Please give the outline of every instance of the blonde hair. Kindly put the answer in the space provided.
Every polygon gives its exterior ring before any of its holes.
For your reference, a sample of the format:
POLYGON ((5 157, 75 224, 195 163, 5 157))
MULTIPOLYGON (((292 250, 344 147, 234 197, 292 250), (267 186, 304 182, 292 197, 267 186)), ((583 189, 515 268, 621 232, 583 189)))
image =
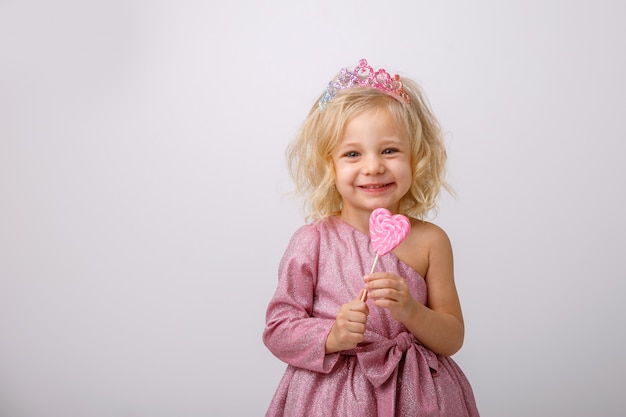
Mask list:
POLYGON ((411 157, 412 185, 407 193, 400 201, 400 213, 423 220, 429 212, 436 208, 436 202, 442 187, 451 191, 445 180, 445 166, 447 155, 440 126, 419 86, 411 80, 403 77, 404 88, 410 96, 410 105, 399 101, 384 92, 375 89, 359 87, 340 90, 322 111, 315 102, 296 137, 287 148, 287 156, 290 173, 295 184, 295 192, 305 199, 305 212, 307 219, 316 219, 323 218, 341 211, 342 203, 341 197, 334 187, 335 173, 332 155, 342 138, 344 129, 350 119, 366 111, 374 109, 386 109, 392 116, 401 130, 409 140, 411 147, 411 157))

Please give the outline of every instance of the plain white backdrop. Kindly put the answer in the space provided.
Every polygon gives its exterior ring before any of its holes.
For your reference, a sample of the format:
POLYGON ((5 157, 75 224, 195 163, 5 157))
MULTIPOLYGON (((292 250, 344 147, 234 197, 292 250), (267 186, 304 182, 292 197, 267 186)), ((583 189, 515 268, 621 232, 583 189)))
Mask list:
POLYGON ((372 65, 411 76, 422 85, 445 130, 449 156, 449 179, 458 195, 442 195, 439 214, 431 219, 449 232, 455 250, 457 283, 466 319, 466 342, 455 358, 470 379, 483 417, 571 416, 622 416, 626 407, 623 380, 625 372, 624 301, 625 193, 626 6, 620 1, 337 1, 295 2, 286 0, 214 2, 186 0, 32 1, 0 0, 0 417, 182 417, 263 415, 285 367, 266 350, 261 340, 266 305, 275 289, 277 265, 290 235, 304 222, 299 203, 284 195, 291 189, 283 153, 314 101, 337 70, 366 57, 372 65))

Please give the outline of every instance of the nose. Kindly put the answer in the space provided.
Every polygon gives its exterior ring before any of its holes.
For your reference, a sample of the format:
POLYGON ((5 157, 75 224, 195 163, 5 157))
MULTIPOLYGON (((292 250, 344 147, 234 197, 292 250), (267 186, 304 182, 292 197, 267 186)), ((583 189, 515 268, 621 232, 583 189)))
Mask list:
POLYGON ((385 169, 384 166, 384 162, 380 155, 367 155, 363 160, 362 173, 366 175, 374 175, 383 173, 385 169))

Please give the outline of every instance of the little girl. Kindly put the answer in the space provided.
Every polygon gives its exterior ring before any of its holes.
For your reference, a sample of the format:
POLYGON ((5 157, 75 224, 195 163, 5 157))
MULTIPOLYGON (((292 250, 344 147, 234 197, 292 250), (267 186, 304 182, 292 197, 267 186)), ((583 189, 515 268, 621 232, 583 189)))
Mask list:
POLYGON ((454 281, 452 247, 444 230, 423 220, 434 206, 444 182, 446 154, 439 125, 418 86, 409 79, 392 76, 383 69, 375 70, 363 58, 354 69, 343 68, 311 110, 298 136, 289 149, 291 171, 298 192, 307 197, 310 222, 295 232, 280 263, 277 289, 268 306, 263 341, 273 354, 288 366, 265 416, 321 416, 360 417, 375 416, 478 416, 472 389, 461 369, 450 357, 460 349, 464 338, 463 317, 454 281), (411 217, 411 229, 404 241, 391 252, 378 258, 376 272, 368 273, 376 254, 370 243, 368 226, 371 212, 379 207, 411 217))

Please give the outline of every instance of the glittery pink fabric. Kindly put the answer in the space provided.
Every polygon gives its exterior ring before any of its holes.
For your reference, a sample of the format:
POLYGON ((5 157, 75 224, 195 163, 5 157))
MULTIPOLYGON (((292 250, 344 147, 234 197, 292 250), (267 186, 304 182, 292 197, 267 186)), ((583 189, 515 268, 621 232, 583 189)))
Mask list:
MULTIPOLYGON (((470 384, 459 367, 451 358, 437 355, 420 344, 404 326, 392 318, 387 310, 370 305, 365 341, 353 350, 326 355, 324 351, 326 337, 341 305, 355 298, 363 286, 362 276, 368 273, 375 255, 368 236, 337 218, 331 217, 325 220, 302 226, 292 237, 279 267, 279 282, 275 293, 268 306, 263 339, 269 350, 288 365, 265 416, 317 417, 322 416, 359 417, 418 416, 474 417, 479 415, 470 384)), ((414 297, 424 303, 427 295, 425 281, 417 272, 390 253, 379 258, 376 271, 389 271, 404 277, 414 297)))

